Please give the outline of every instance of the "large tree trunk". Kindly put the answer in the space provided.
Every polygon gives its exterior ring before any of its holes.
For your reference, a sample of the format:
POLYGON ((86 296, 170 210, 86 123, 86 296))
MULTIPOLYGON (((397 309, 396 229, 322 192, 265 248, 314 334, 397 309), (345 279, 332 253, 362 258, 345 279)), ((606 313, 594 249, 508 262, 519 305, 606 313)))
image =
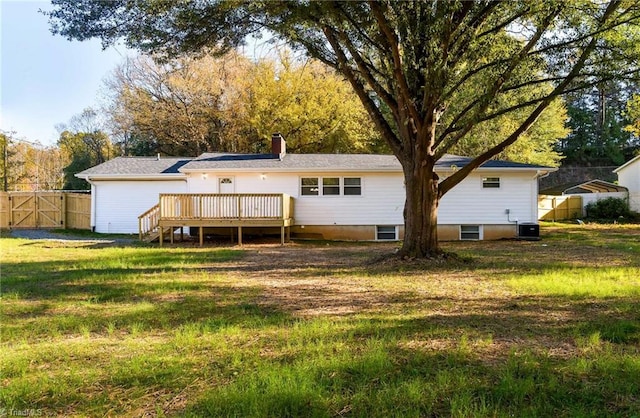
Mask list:
POLYGON ((405 233, 403 245, 399 253, 400 257, 412 257, 419 258, 432 257, 442 254, 438 244, 437 223, 437 215, 439 202, 438 187, 438 177, 434 170, 435 161, 430 158, 418 162, 414 159, 414 163, 404 165, 404 172, 406 192, 405 210, 404 208, 405 233))

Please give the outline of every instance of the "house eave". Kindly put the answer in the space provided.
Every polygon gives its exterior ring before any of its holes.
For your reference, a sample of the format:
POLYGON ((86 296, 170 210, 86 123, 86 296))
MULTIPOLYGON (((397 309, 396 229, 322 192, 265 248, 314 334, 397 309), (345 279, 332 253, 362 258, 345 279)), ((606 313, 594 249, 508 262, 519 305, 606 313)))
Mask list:
POLYGON ((166 174, 148 175, 116 174, 79 174, 74 175, 78 178, 88 181, 157 181, 178 180, 182 180, 186 181, 187 176, 183 174, 166 174))

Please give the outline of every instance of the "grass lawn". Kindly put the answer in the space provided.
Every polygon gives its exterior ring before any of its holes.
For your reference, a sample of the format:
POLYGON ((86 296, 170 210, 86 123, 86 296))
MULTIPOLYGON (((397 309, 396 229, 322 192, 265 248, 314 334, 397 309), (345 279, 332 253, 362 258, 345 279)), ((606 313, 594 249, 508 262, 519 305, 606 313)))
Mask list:
POLYGON ((444 249, 460 254, 461 260, 441 264, 372 262, 377 256, 393 251, 398 244, 294 243, 283 247, 268 244, 225 247, 118 245, 95 242, 0 239, 1 277, 0 410, 9 415, 24 413, 60 416, 351 416, 356 417, 421 416, 640 416, 640 226, 542 224, 543 241, 445 242, 444 249))

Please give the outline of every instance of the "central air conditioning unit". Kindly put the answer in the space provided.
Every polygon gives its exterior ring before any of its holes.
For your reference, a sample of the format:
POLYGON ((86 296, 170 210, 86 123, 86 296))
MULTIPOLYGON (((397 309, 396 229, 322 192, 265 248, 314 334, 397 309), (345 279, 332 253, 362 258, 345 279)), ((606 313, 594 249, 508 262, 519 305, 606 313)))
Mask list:
POLYGON ((540 228, 539 224, 535 223, 519 223, 518 226, 518 238, 522 239, 531 240, 540 240, 540 228))

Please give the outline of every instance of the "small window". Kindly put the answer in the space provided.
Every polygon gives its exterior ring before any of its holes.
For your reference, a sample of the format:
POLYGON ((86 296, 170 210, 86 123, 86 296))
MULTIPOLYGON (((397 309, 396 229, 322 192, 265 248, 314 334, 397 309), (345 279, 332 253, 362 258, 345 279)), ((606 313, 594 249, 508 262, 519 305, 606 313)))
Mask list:
POLYGON ((379 240, 397 240, 396 226, 377 226, 376 229, 376 239, 379 240))
POLYGON ((500 178, 498 177, 486 177, 482 178, 483 188, 500 188, 500 178))
POLYGON ((331 195, 339 195, 340 193, 340 179, 338 178, 323 178, 323 194, 324 196, 331 195))
POLYGON ((460 240, 480 240, 480 226, 476 225, 460 225, 460 240))
POLYGON ((301 178, 301 194, 304 196, 315 196, 319 195, 319 183, 318 178, 301 178))
POLYGON ((350 196, 361 195, 361 178, 344 178, 343 194, 346 196, 350 196))

